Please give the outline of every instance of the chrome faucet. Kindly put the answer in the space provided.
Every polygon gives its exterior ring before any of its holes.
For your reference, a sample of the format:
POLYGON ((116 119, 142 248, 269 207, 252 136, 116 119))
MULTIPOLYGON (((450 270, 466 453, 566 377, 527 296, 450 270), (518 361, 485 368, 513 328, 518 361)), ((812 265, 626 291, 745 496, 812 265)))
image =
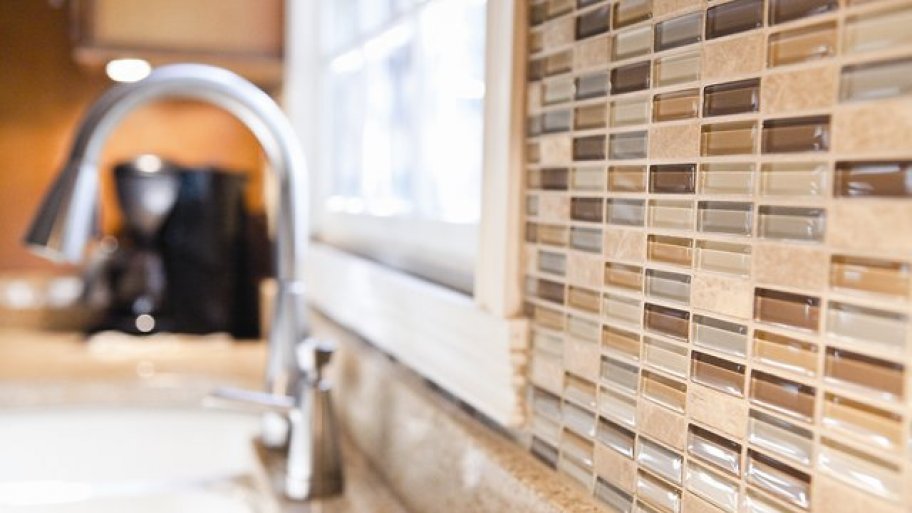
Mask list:
MULTIPOLYGON (((126 115, 138 108, 156 101, 171 98, 196 99, 222 107, 246 125, 260 142, 278 186, 278 200, 276 220, 276 270, 277 288, 269 338, 269 353, 266 372, 266 391, 279 403, 289 403, 288 397, 300 398, 301 375, 319 375, 318 367, 303 368, 295 352, 296 344, 307 336, 302 275, 302 262, 308 243, 308 176, 304 156, 294 130, 280 108, 268 95, 246 80, 227 70, 199 64, 176 64, 157 68, 144 80, 111 88, 92 105, 79 126, 65 165, 45 196, 24 241, 39 254, 56 261, 76 263, 82 260, 86 247, 95 230, 99 183, 99 164, 105 142, 126 115)), ((264 440, 272 440, 274 445, 284 445, 284 440, 274 434, 264 433, 264 440)))
POLYGON ((276 222, 276 277, 278 286, 269 336, 269 354, 266 376, 267 391, 279 395, 287 395, 298 371, 293 352, 295 344, 307 335, 303 304, 304 289, 301 273, 301 261, 308 246, 308 176, 305 160, 295 132, 280 108, 266 93, 238 75, 220 68, 197 64, 176 64, 157 68, 144 80, 111 88, 92 105, 79 126, 65 165, 47 193, 25 237, 25 242, 38 253, 55 261, 77 263, 81 261, 96 225, 100 159, 106 140, 127 114, 144 105, 167 98, 180 98, 201 100, 221 107, 234 115, 252 131, 263 148, 279 189, 276 222))

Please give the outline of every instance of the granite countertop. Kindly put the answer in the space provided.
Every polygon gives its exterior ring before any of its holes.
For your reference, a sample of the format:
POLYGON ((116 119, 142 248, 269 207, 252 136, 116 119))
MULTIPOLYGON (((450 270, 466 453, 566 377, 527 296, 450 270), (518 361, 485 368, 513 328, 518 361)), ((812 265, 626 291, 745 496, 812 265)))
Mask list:
MULTIPOLYGON (((218 384, 258 389, 262 386, 266 357, 266 344, 260 341, 236 341, 221 335, 205 336, 161 335, 139 338, 116 333, 102 333, 86 339, 83 334, 0 328, 0 408, 35 407, 73 405, 194 407, 218 384)), ((343 436, 342 446, 347 486, 342 496, 303 503, 283 503, 284 510, 290 512, 339 513, 407 513, 405 509, 348 437, 343 436)))

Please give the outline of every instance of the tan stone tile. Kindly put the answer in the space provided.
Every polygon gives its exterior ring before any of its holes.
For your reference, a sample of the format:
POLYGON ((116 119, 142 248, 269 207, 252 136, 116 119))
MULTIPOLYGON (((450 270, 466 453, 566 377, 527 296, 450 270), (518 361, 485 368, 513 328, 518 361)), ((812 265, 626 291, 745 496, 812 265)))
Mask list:
POLYGON ((694 275, 691 286, 691 305, 695 308, 702 309, 722 314, 746 319, 752 316, 753 289, 749 280, 739 278, 707 273, 694 275))
POLYGON ((538 269, 538 250, 535 246, 529 245, 523 247, 523 267, 526 273, 535 273, 538 269))
POLYGON ((653 17, 657 18, 669 14, 688 9, 693 9, 704 5, 704 0, 653 0, 653 17))
POLYGON ((833 150, 837 152, 868 154, 876 155, 884 152, 893 152, 901 150, 908 150, 909 142, 912 138, 912 103, 905 99, 841 105, 833 114, 831 125, 833 150))
POLYGON ((572 159, 572 137, 568 135, 558 135, 556 136, 542 137, 540 140, 540 162, 544 165, 567 165, 572 159))
POLYGON ((610 49, 610 38, 606 36, 585 40, 579 43, 574 46, 574 69, 579 70, 606 65, 609 61, 610 49))
POLYGON ((546 193, 539 194, 539 216, 542 221, 547 222, 555 222, 568 221, 570 218, 570 198, 563 194, 559 193, 546 193))
POLYGON ((568 254, 567 267, 567 276, 569 284, 582 285, 590 287, 600 286, 603 283, 604 267, 603 261, 601 257, 574 253, 568 254))
POLYGON ((661 125, 650 128, 649 139, 649 157, 655 159, 687 159, 699 157, 700 151, 700 123, 688 123, 684 124, 661 125))
POLYGON ((757 243, 753 249, 754 277, 758 283, 785 286, 817 291, 824 289, 828 282, 829 260, 827 252, 821 247, 798 245, 766 243, 757 243))
POLYGON ((748 414, 748 405, 745 399, 731 396, 691 382, 688 386, 687 406, 691 418, 723 432, 739 438, 745 436, 748 414))
POLYGON ((566 337, 564 344, 564 365, 566 369, 574 374, 594 382, 598 382, 600 367, 600 352, 598 344, 573 337, 566 337))
POLYGON ((687 422, 685 417, 648 400, 641 399, 638 404, 638 431, 677 449, 683 450, 686 444, 687 422))
POLYGON ((734 38, 708 42, 703 47, 703 79, 708 80, 715 80, 731 78, 735 76, 757 73, 763 69, 765 65, 764 59, 765 39, 762 33, 756 32, 751 34, 734 38))
POLYGON ((604 230, 604 247, 605 257, 610 260, 615 260, 626 262, 641 263, 645 261, 646 249, 646 234, 642 232, 626 229, 622 229, 607 227, 604 230))
POLYGON ((630 493, 635 492, 636 466, 633 460, 622 455, 600 443, 596 443, 594 454, 594 466, 596 474, 600 476, 610 483, 630 493))
POLYGON ((804 69, 770 74, 763 78, 761 90, 761 100, 760 105, 762 112, 770 114, 784 114, 807 110, 825 108, 829 107, 836 101, 839 81, 839 66, 827 65, 804 69))
POLYGON ((546 24, 543 30, 543 44, 546 51, 552 50, 570 43, 575 40, 575 18, 571 16, 567 16, 556 20, 550 23, 546 24))
POLYGON ((889 503, 861 490, 846 485, 822 473, 817 473, 814 478, 814 488, 811 494, 813 503, 812 510, 820 512, 833 513, 899 513, 903 511, 902 506, 889 503))
POLYGON ((558 395, 562 394, 563 390, 563 384, 564 372, 562 363, 559 358, 550 357, 539 354, 532 359, 530 378, 531 382, 537 386, 558 395))
POLYGON ((908 254, 912 251, 912 204, 906 201, 878 200, 874 202, 861 200, 845 200, 834 202, 828 212, 828 239, 833 248, 879 252, 894 252, 908 254))

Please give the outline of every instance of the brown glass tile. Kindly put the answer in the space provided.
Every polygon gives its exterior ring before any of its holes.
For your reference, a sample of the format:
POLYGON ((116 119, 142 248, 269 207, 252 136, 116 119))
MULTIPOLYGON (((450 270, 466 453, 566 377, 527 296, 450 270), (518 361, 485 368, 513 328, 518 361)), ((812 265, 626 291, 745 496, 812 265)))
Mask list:
POLYGON ((608 170, 608 190, 614 192, 644 192, 646 187, 646 170, 645 166, 611 166, 608 170))
POLYGON ((547 18, 554 18, 570 12, 573 10, 575 1, 571 0, 548 0, 547 5, 547 18))
POLYGON ((580 9, 587 6, 595 4, 604 0, 577 0, 577 8, 580 9))
POLYGON ((703 30, 702 24, 703 20, 703 11, 698 11, 664 21, 656 24, 655 29, 655 51, 658 52, 698 42, 702 40, 703 30))
POLYGON ((782 23, 797 19, 825 13, 834 10, 838 8, 838 0, 769 0, 769 19, 771 24, 775 24, 782 23))
POLYGON ((754 318, 759 321, 799 329, 815 331, 819 330, 820 306, 820 299, 815 297, 789 293, 767 289, 757 288, 755 292, 754 309, 754 318))
POLYGON ((651 64, 649 60, 611 69, 611 94, 621 94, 643 90, 650 87, 650 74, 651 64))
POLYGON ((599 222, 603 221, 603 202, 602 198, 571 198, 571 217, 573 220, 599 222))
POLYGON ((576 88, 576 99, 578 100, 597 97, 606 95, 609 89, 608 74, 605 72, 601 72, 578 77, 575 82, 576 88))
POLYGON ((704 96, 703 115, 707 117, 748 112, 757 112, 759 108, 760 88, 760 78, 707 86, 704 90, 704 96))
POLYGON ((538 163, 540 160, 540 145, 538 141, 532 141, 534 142, 529 142, 526 146, 525 156, 527 161, 530 163, 538 163))
POLYGON ((701 129, 701 154, 705 156, 714 156, 748 154, 754 153, 756 149, 756 124, 752 121, 740 121, 738 122, 703 125, 701 129))
POLYGON ((683 413, 686 407, 687 385, 681 382, 666 377, 660 374, 644 370, 642 373, 642 396, 652 401, 673 410, 683 413))
POLYGON ((639 159, 646 158, 647 152, 647 131, 640 131, 638 132, 631 132, 611 134, 608 142, 610 158, 616 160, 639 159))
POLYGON ((614 28, 620 28, 652 18, 652 0, 618 0, 614 7, 614 28))
POLYGON ((834 255, 832 258, 830 274, 830 286, 835 289, 894 296, 905 298, 909 296, 912 285, 912 268, 908 263, 858 257, 834 255))
POLYGON ((751 374, 750 397, 753 402, 785 414, 797 417, 806 421, 812 421, 814 414, 815 391, 813 387, 764 372, 754 370, 751 374))
POLYGON ((706 12, 706 39, 712 39, 761 27, 763 23, 763 0, 735 0, 730 2, 711 7, 706 12))
POLYGON ((658 122, 693 118, 698 115, 699 95, 699 89, 690 89, 686 90, 656 95, 654 98, 653 119, 658 122))
POLYGON ((605 136, 590 136, 574 138, 573 143, 573 156, 574 160, 601 160, 605 159, 606 151, 606 147, 605 136))
POLYGON ((542 123, 541 129, 543 133, 552 133, 565 132, 570 130, 572 122, 572 112, 569 108, 562 110, 558 110, 548 111, 543 114, 541 123, 542 123))
POLYGON ((691 267, 693 259, 693 239, 655 235, 649 235, 647 243, 647 256, 650 261, 660 262, 687 267, 691 267))
POLYGON ((645 218, 645 200, 623 199, 612 198, 607 200, 607 214, 606 222, 612 225, 635 226, 643 226, 645 218))
POLYGON ((541 188, 545 190, 568 190, 568 176, 569 170, 566 168, 546 168, 540 170, 540 180, 541 188))
POLYGON ((609 31, 610 26, 610 6, 606 4, 581 14, 576 17, 576 39, 580 40, 609 31))
POLYGON ((552 302, 563 304, 565 300, 565 285, 562 283, 539 279, 537 282, 536 293, 539 298, 552 302))
POLYGON ((655 193, 691 194, 695 193, 696 174, 696 164, 668 164, 666 165, 654 165, 650 167, 650 192, 655 193))
POLYGON ((837 42, 836 22, 828 22, 822 24, 785 31, 774 34, 769 37, 768 62, 770 67, 822 59, 835 55, 837 42))
POLYGON ((544 49, 544 41, 543 32, 539 30, 529 31, 528 41, 529 51, 530 54, 538 53, 544 49))
POLYGON ((842 69, 840 85, 840 102, 870 100, 892 97, 912 93, 912 57, 903 59, 884 61, 847 66, 842 69))
POLYGON ((539 25, 547 19, 547 3, 545 2, 535 4, 531 5, 529 9, 529 13, 530 25, 533 26, 539 25))
POLYGON ((599 313, 600 309, 600 295, 598 292, 578 287, 571 286, 567 293, 567 304, 572 307, 592 313, 599 313))
POLYGON ((738 477, 741 471, 741 444, 718 435, 691 423, 688 430, 688 452, 693 456, 715 466, 716 468, 738 477))
POLYGON ((892 398, 902 399, 904 395, 904 367, 900 364, 879 359, 840 349, 829 347, 826 352, 825 375, 827 379, 835 380, 877 391, 892 398))
POLYGON ((537 169, 528 169, 526 176, 526 188, 530 190, 541 189, 541 170, 537 169))
POLYGON ((647 330, 652 331, 678 339, 685 340, 689 338, 689 331, 690 312, 647 303, 644 306, 644 324, 647 330))
POLYGON ((527 78, 531 81, 536 81, 544 78, 545 62, 544 58, 537 58, 529 61, 527 67, 527 78))
POLYGON ((573 50, 566 50, 545 57, 544 72, 546 76, 553 76, 571 71, 573 60, 573 50))
POLYGON ((811 117, 771 120, 763 121, 762 152, 768 153, 815 152, 828 150, 830 143, 830 116, 815 116, 811 117))
POLYGON ((847 17, 843 29, 843 42, 842 51, 846 53, 859 53, 899 47, 909 45, 912 41, 912 33, 907 29, 912 23, 912 5, 906 4, 901 4, 893 8, 847 17))
POLYGON ((528 117, 526 125, 527 129, 527 136, 532 137, 536 136, 541 135, 542 131, 543 119, 543 115, 533 115, 528 117))
POLYGON ((602 347, 617 354, 625 356, 633 360, 638 360, 640 353, 640 337, 637 333, 610 326, 604 326, 602 333, 602 347))
POLYGON ((750 483, 781 499, 805 509, 810 507, 811 476, 749 448, 746 472, 746 479, 750 483))
POLYGON ((847 162, 843 161, 836 164, 834 195, 840 197, 912 197, 912 161, 875 161, 847 162))
POLYGON ((605 272, 604 279, 605 285, 638 291, 642 290, 643 272, 641 267, 617 263, 607 262, 605 266, 605 272))
POLYGON ((577 107, 575 111, 574 120, 574 128, 578 130, 601 128, 605 127, 607 122, 607 109, 604 103, 595 104, 577 107))
POLYGON ((816 345, 806 342, 761 330, 756 330, 754 336, 752 356, 755 361, 771 367, 801 375, 812 377, 818 374, 818 349, 816 345))
POLYGON ((896 450, 901 446, 904 435, 901 415, 833 394, 828 392, 825 396, 822 420, 822 424, 832 429, 839 429, 852 435, 864 441, 888 450, 896 450))
POLYGON ((739 397, 744 396, 745 366, 740 364, 699 352, 693 352, 691 356, 691 381, 739 397))
POLYGON ((527 222, 525 226, 525 238, 526 242, 534 243, 538 241, 538 227, 537 223, 531 222, 527 222))

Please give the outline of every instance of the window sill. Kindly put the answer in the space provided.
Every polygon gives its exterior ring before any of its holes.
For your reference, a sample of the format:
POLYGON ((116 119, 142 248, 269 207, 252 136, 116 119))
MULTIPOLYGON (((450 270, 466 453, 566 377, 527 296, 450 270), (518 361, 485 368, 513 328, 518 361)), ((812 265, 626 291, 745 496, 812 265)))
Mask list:
POLYGON ((523 423, 523 377, 528 345, 528 321, 521 318, 502 318, 486 311, 469 296, 423 280, 323 244, 314 243, 308 252, 306 263, 306 279, 310 303, 336 322, 366 339, 501 425, 515 427, 523 423))

